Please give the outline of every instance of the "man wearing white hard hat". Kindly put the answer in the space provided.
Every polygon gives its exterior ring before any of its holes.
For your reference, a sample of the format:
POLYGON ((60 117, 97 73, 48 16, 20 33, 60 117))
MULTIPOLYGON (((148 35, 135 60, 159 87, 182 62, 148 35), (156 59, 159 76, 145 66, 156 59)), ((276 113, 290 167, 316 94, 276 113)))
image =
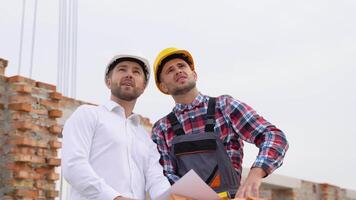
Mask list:
POLYGON ((149 64, 146 58, 134 55, 118 55, 111 60, 105 70, 105 84, 111 92, 110 100, 99 106, 87 105, 80 106, 70 117, 65 124, 63 132, 63 145, 62 166, 64 178, 72 185, 71 200, 81 200, 85 199, 106 200, 145 199, 146 190, 153 200, 167 190, 171 186, 163 174, 163 170, 159 162, 160 156, 154 144, 147 133, 141 125, 139 115, 132 112, 138 97, 144 92, 150 76, 149 64))

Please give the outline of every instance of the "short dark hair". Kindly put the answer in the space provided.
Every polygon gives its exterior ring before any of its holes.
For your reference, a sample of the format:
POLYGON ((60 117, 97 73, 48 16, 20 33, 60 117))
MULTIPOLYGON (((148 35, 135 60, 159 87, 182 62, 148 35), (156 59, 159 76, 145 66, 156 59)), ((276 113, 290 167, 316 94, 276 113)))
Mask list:
POLYGON ((129 57, 121 57, 123 58, 119 58, 115 60, 109 65, 108 70, 106 74, 106 77, 108 77, 111 71, 121 62, 127 61, 136 62, 138 64, 139 64, 143 71, 145 76, 145 80, 147 83, 148 79, 148 72, 147 70, 148 66, 147 66, 140 60, 135 58, 129 57))
POLYGON ((163 69, 163 66, 169 61, 173 59, 174 59, 178 58, 183 60, 190 65, 192 65, 193 64, 191 60, 190 60, 188 56, 185 55, 180 53, 181 54, 173 54, 168 56, 163 59, 158 67, 157 72, 157 80, 159 84, 161 82, 160 77, 160 75, 163 69))

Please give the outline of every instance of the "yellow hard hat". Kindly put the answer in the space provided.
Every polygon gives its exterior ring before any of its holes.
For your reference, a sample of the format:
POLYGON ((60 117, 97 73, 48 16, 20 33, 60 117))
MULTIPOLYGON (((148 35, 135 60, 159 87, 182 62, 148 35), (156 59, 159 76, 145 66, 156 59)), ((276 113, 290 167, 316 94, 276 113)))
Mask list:
POLYGON ((169 56, 176 54, 182 54, 189 59, 191 69, 194 71, 194 61, 192 56, 187 50, 175 48, 176 47, 171 47, 163 50, 159 53, 154 62, 154 76, 156 85, 160 91, 166 94, 168 93, 163 92, 159 87, 160 79, 159 81, 159 76, 161 71, 163 66, 160 65, 162 65, 162 61, 169 56))

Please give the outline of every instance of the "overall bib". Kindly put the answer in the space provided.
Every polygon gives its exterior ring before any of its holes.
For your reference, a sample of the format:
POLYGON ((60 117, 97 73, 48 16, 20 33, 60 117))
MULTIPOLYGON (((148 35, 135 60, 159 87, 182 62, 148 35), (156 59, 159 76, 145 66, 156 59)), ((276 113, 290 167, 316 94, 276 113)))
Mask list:
POLYGON ((215 119, 215 98, 210 98, 208 105, 207 114, 205 118, 205 133, 200 134, 190 134, 186 135, 181 125, 178 121, 174 113, 172 112, 168 115, 168 119, 172 125, 175 135, 172 141, 172 148, 171 155, 175 162, 177 171, 177 175, 181 177, 185 175, 188 171, 192 169, 217 193, 226 192, 233 198, 239 186, 238 179, 239 181, 238 174, 234 168, 227 154, 222 141, 217 134, 214 133, 215 119))

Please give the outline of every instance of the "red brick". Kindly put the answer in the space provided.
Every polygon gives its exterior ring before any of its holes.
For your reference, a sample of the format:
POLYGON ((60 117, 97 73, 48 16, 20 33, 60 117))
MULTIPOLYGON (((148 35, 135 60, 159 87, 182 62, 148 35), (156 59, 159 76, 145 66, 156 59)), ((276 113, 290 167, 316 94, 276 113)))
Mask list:
POLYGON ((32 130, 35 132, 40 133, 48 134, 48 128, 46 127, 34 125, 33 126, 32 130))
POLYGON ((7 82, 11 83, 14 82, 24 82, 25 78, 26 77, 24 77, 17 75, 16 76, 8 77, 7 82))
POLYGON ((31 147, 24 147, 18 146, 14 146, 12 147, 10 152, 14 154, 22 154, 35 155, 36 151, 36 149, 31 147))
POLYGON ((39 190, 39 198, 35 200, 54 200, 56 199, 46 198, 46 194, 45 190, 39 190))
POLYGON ((54 157, 58 157, 58 153, 57 150, 49 150, 51 156, 54 157))
POLYGON ((7 82, 11 83, 16 82, 24 82, 25 78, 21 76, 17 75, 15 76, 9 77, 7 78, 7 82))
POLYGON ((46 148, 48 147, 48 142, 43 140, 37 140, 36 145, 37 147, 46 148))
POLYGON ((58 92, 51 92, 50 94, 50 98, 56 100, 61 100, 62 98, 62 94, 58 92))
POLYGON ((56 90, 56 86, 54 85, 42 82, 38 82, 40 81, 36 82, 36 87, 37 87, 49 90, 55 91, 56 90))
POLYGON ((15 83, 22 82, 26 83, 32 86, 36 85, 35 84, 35 81, 31 79, 23 77, 24 76, 15 75, 17 76, 14 76, 7 78, 7 82, 11 83, 15 83))
POLYGON ((43 148, 47 148, 48 146, 48 142, 44 140, 32 139, 33 138, 23 137, 16 137, 18 138, 11 139, 9 143, 21 146, 38 147, 43 148))
POLYGON ((18 137, 13 139, 12 139, 8 142, 11 144, 13 144, 23 146, 31 146, 31 147, 35 146, 36 142, 36 140, 30 138, 24 137, 18 137))
POLYGON ((13 171, 18 171, 22 170, 29 171, 33 168, 25 163, 17 163, 11 162, 13 163, 7 163, 9 164, 5 165, 5 168, 13 171))
POLYGON ((20 170, 22 171, 18 171, 14 173, 14 178, 21 179, 27 179, 31 178, 31 174, 27 171, 26 171, 20 170))
POLYGON ((51 158, 47 159, 47 161, 48 165, 53 166, 59 166, 61 163, 61 159, 55 158, 51 158))
POLYGON ((54 110, 50 110, 49 113, 49 117, 54 118, 58 118, 62 117, 62 111, 57 109, 52 109, 54 110))
POLYGON ((57 157, 57 151, 55 150, 50 150, 46 148, 38 148, 36 154, 37 155, 41 157, 53 158, 57 157))
POLYGON ((51 172, 53 173, 48 174, 47 177, 48 180, 53 180, 51 181, 59 180, 59 174, 57 173, 51 172))
POLYGON ((10 120, 17 121, 27 120, 32 119, 30 115, 27 114, 29 113, 25 113, 20 111, 11 111, 10 114, 10 120))
POLYGON ((54 172, 54 169, 53 168, 45 167, 39 167, 41 168, 37 168, 35 169, 37 173, 42 174, 46 174, 52 172, 54 172))
POLYGON ((0 110, 3 110, 4 109, 4 105, 2 104, 0 104, 0 110))
POLYGON ((48 110, 46 109, 41 108, 39 109, 33 109, 32 108, 31 113, 34 113, 40 115, 48 115, 48 110))
POLYGON ((62 147, 62 143, 58 141, 52 140, 53 141, 49 141, 49 143, 50 147, 54 149, 58 149, 62 147))
POLYGON ((55 190, 55 184, 53 183, 48 183, 48 181, 44 180, 37 180, 35 183, 35 187, 43 190, 55 190))
POLYGON ((41 157, 32 155, 15 155, 13 156, 14 160, 14 161, 19 162, 25 162, 36 163, 41 164, 45 163, 45 159, 41 157))
POLYGON ((37 195, 39 195, 37 190, 25 189, 18 189, 15 191, 15 195, 19 197, 24 197, 35 198, 39 196, 37 195))
POLYGON ((42 88, 34 87, 33 86, 31 94, 35 96, 43 96, 48 95, 48 93, 47 95, 48 91, 44 91, 42 88))
MULTIPOLYGON (((13 179, 15 180, 8 184, 8 185, 15 188, 33 188, 35 181, 31 179, 13 179)), ((24 198, 20 198, 22 199, 20 200, 26 199, 24 198)), ((26 198, 27 199, 33 199, 31 198, 26 198)))
POLYGON ((35 170, 36 172, 41 178, 43 180, 47 179, 47 177, 50 173, 54 173, 54 169, 53 167, 45 166, 47 167, 43 167, 37 168, 35 170))
POLYGON ((27 121, 18 121, 20 122, 15 122, 14 124, 14 128, 17 129, 22 130, 20 131, 32 130, 33 128, 33 126, 31 122, 27 121))
POLYGON ((15 85, 13 88, 13 90, 20 93, 24 93, 28 94, 32 92, 32 87, 30 85, 18 84, 20 85, 15 85))
POLYGON ((32 108, 31 104, 25 103, 12 103, 14 104, 9 104, 9 106, 8 106, 10 110, 14 110, 21 111, 29 112, 33 109, 32 108))
POLYGON ((50 125, 49 131, 53 134, 57 135, 61 133, 62 131, 62 130, 61 126, 57 125, 52 125, 51 127, 50 125))
POLYGON ((55 108, 58 108, 59 104, 60 103, 49 100, 44 99, 40 99, 40 104, 47 107, 48 108, 53 108, 51 109, 55 108))
POLYGON ((36 99, 33 97, 29 95, 14 95, 9 97, 9 102, 10 104, 19 103, 25 103, 32 104, 36 103, 36 99))
POLYGON ((55 190, 49 190, 48 192, 47 190, 46 197, 50 198, 54 198, 59 196, 59 192, 55 190))

